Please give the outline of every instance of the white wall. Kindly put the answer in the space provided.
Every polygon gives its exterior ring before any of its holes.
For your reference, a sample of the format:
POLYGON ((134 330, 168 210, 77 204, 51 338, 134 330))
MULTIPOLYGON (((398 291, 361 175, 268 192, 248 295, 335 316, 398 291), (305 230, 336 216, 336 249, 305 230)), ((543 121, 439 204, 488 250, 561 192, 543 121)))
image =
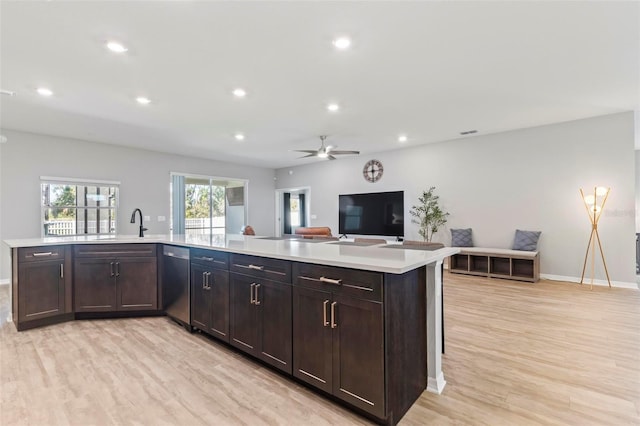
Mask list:
MULTIPOLYGON (((417 226, 411 223, 408 211, 422 191, 434 185, 444 208, 451 213, 446 229, 440 231, 434 239, 450 244, 449 228, 472 227, 476 246, 511 248, 515 229, 543 231, 538 248, 541 253, 541 274, 557 277, 580 277, 590 230, 590 224, 579 194, 579 188, 592 188, 597 185, 611 186, 612 190, 600 223, 599 229, 611 279, 621 285, 635 285, 634 124, 633 113, 622 113, 588 119, 496 134, 467 138, 364 156, 344 157, 336 161, 320 161, 311 165, 281 169, 276 172, 278 188, 309 186, 312 194, 311 213, 317 217, 309 226, 330 226, 336 235, 338 231, 338 194, 398 190, 405 190, 405 239, 418 239, 417 226), (380 181, 372 184, 363 180, 362 167, 371 157, 380 160, 384 166, 384 175, 380 181)), ((605 279, 601 261, 597 258, 596 279, 605 279)))
POLYGON ((640 150, 635 150, 635 180, 636 202, 636 232, 640 234, 640 150))
MULTIPOLYGON (((179 172, 242 179, 248 179, 248 222, 262 235, 272 235, 274 219, 274 169, 251 167, 97 143, 5 130, 9 142, 0 145, 0 240, 41 237, 39 176, 66 177, 120 181, 120 199, 117 223, 118 234, 136 234, 139 224, 129 224, 131 212, 137 207, 146 215, 151 216, 151 221, 144 222, 149 234, 165 234, 169 232, 170 204, 169 196, 170 172, 179 172), (166 216, 166 222, 157 222, 157 216, 166 216)), ((1 244, 0 279, 8 279, 11 273, 9 251, 5 244, 1 244)))

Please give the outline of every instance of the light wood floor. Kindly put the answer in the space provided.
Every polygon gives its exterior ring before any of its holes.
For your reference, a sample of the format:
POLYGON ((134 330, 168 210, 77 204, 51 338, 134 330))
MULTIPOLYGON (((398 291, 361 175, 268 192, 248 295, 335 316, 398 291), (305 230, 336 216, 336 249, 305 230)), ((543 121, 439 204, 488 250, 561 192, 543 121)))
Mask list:
MULTIPOLYGON (((590 291, 588 286, 543 281, 533 284, 445 274, 446 351, 442 361, 447 383, 442 396, 425 392, 402 420, 400 425, 451 424, 523 425, 530 424, 603 425, 640 424, 640 291, 597 287, 590 291)), ((95 425, 112 424, 143 425, 224 425, 228 424, 345 425, 369 424, 366 420, 203 336, 188 333, 165 318, 78 321, 17 333, 13 324, 4 322, 8 311, 8 286, 0 286, 0 425, 95 425)))

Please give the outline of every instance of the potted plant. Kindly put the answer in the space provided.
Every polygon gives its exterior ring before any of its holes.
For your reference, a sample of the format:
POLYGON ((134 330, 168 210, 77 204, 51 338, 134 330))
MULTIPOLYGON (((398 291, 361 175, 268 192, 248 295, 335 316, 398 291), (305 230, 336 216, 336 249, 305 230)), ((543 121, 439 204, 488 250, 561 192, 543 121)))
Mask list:
POLYGON ((419 233, 425 241, 431 241, 433 237, 440 227, 446 224, 449 213, 442 210, 439 204, 439 196, 433 194, 436 187, 430 187, 428 191, 423 191, 422 195, 418 199, 420 204, 412 206, 410 213, 413 217, 412 222, 419 225, 419 233))

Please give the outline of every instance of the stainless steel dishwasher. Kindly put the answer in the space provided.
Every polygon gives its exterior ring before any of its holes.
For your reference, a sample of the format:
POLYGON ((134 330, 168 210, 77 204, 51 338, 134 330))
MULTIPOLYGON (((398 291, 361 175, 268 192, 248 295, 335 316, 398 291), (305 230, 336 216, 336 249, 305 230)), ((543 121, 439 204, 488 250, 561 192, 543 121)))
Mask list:
POLYGON ((190 260, 188 248, 165 245, 163 249, 163 262, 162 287, 163 307, 167 315, 191 331, 190 296, 190 260))

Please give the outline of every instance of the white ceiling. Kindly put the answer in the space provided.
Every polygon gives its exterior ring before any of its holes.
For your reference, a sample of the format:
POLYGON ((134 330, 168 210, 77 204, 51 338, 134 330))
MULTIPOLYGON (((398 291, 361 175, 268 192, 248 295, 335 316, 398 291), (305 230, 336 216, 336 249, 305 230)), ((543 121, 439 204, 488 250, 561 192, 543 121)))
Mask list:
POLYGON ((320 134, 331 135, 328 142, 344 150, 355 149, 365 154, 463 137, 458 132, 477 129, 478 135, 637 109, 639 102, 639 3, 635 2, 156 2, 0 2, 0 88, 17 92, 15 96, 0 96, 0 127, 269 167, 280 167, 327 160, 303 159, 290 150, 318 148, 320 134), (348 51, 336 51, 330 42, 338 35, 349 35, 354 42, 348 51), (106 50, 103 43, 114 38, 130 48, 121 56, 106 50), (40 97, 34 89, 45 85, 55 92, 51 98, 40 97), (241 86, 249 92, 245 99, 235 99, 230 91, 241 86), (154 101, 145 107, 134 102, 135 97, 143 94, 154 101), (325 107, 332 100, 342 105, 338 113, 329 113, 325 107), (407 133, 409 141, 401 145, 397 140, 399 133, 407 133), (247 138, 239 143, 232 136, 240 130, 247 138))

